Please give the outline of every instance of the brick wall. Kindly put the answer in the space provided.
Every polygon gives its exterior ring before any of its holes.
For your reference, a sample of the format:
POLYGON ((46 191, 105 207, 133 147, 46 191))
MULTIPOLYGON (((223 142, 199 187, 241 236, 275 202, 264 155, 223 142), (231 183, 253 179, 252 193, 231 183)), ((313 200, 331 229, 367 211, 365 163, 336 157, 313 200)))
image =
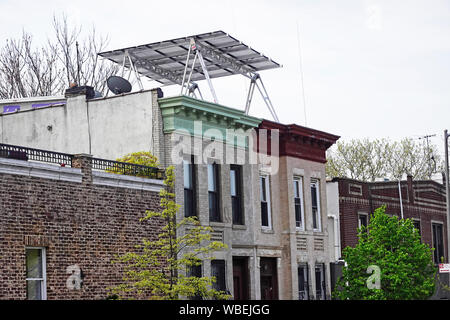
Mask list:
MULTIPOLYGON (((351 246, 355 246, 358 241, 357 235, 358 221, 358 213, 372 214, 376 208, 386 204, 386 213, 401 217, 401 212, 398 182, 394 181, 367 183, 349 179, 337 178, 333 180, 339 182, 339 197, 340 229, 342 247, 351 246)), ((408 177, 408 181, 401 181, 401 190, 404 218, 410 218, 420 221, 421 237, 422 241, 432 246, 432 222, 442 223, 443 227, 444 250, 446 262, 447 260, 447 236, 446 213, 445 186, 433 181, 412 181, 412 177, 408 177)))
MULTIPOLYGON (((26 299, 26 280, 25 247, 30 246, 46 247, 47 299, 105 299, 108 295, 107 287, 121 283, 122 271, 120 265, 110 263, 115 255, 137 250, 133 247, 141 242, 143 238, 151 239, 156 237, 163 223, 139 222, 139 218, 143 217, 146 209, 159 210, 159 192, 125 187, 116 187, 94 184, 88 160, 82 157, 78 162, 74 160, 74 167, 80 166, 81 182, 72 182, 54 178, 45 178, 37 174, 19 174, 0 172, 0 299, 26 299), (70 274, 65 272, 70 265, 79 265, 85 277, 81 290, 69 290, 65 284, 70 274)), ((18 169, 23 162, 25 166, 29 166, 28 162, 15 160, 15 165, 18 169)), ((55 167, 55 171, 65 169, 73 171, 77 169, 55 167)), ((46 165, 47 173, 52 172, 51 165, 46 165)), ((23 172, 32 172, 33 168, 23 172)))

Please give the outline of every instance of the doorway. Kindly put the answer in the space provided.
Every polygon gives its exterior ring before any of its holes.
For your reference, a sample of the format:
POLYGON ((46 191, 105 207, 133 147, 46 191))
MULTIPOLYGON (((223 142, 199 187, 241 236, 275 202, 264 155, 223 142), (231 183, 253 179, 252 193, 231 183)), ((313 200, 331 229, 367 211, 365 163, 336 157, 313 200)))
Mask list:
POLYGON ((233 282, 234 300, 249 300, 249 283, 248 278, 249 280, 248 269, 248 257, 233 257, 233 282))
POLYGON ((278 300, 278 292, 277 269, 277 262, 276 258, 260 258, 260 276, 261 298, 263 300, 278 300))

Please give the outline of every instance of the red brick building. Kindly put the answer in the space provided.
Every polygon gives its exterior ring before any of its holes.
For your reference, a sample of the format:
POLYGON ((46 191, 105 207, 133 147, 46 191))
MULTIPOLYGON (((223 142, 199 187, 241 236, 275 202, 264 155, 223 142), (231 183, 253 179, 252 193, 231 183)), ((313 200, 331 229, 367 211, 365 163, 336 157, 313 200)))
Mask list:
POLYGON ((0 299, 105 299, 109 294, 106 288, 119 284, 123 275, 120 265, 110 263, 117 255, 132 251, 136 251, 135 247, 143 238, 152 239, 158 234, 162 224, 152 224, 139 221, 146 209, 159 210, 159 191, 163 186, 161 179, 152 179, 108 173, 96 170, 103 165, 110 166, 112 162, 91 158, 85 155, 75 156, 23 148, 19 152, 0 144, 0 267, 0 299), (36 159, 54 164, 31 161, 36 159))
POLYGON ((327 184, 328 198, 332 197, 333 184, 338 194, 338 208, 333 209, 339 213, 340 239, 340 248, 357 245, 357 230, 362 224, 367 225, 374 210, 382 205, 386 205, 386 213, 400 217, 403 209, 403 217, 412 219, 414 224, 419 231, 423 242, 435 248, 433 260, 437 263, 444 257, 444 261, 448 261, 447 252, 447 231, 445 185, 434 181, 413 181, 412 177, 408 176, 407 180, 400 183, 400 194, 398 181, 366 182, 343 178, 336 178, 327 184))

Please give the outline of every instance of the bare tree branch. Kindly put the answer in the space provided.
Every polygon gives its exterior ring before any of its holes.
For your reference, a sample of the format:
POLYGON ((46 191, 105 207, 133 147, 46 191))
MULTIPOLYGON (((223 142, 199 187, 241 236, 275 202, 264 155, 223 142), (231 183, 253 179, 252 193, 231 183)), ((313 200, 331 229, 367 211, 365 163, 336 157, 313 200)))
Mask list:
POLYGON ((80 85, 92 85, 98 92, 106 93, 106 79, 117 72, 118 66, 106 60, 100 59, 97 53, 104 50, 108 43, 108 37, 98 36, 94 27, 90 31, 86 37, 82 37, 82 26, 70 26, 66 15, 53 17, 53 24, 54 38, 48 38, 46 43, 40 46, 34 46, 32 35, 24 31, 20 39, 8 39, 4 46, 0 48, 0 99, 43 96, 62 94, 65 88, 69 87, 70 83, 77 82, 78 66, 78 60, 80 66, 80 85), (78 40, 79 44, 79 52, 78 59, 75 44, 78 40))

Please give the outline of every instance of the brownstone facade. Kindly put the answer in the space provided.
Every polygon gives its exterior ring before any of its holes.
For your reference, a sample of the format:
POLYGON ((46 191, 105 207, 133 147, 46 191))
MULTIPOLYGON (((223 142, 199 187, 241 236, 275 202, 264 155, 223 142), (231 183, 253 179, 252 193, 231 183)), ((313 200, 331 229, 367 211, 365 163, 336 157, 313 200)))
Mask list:
POLYGON ((112 177, 117 175, 103 173, 102 179, 96 179, 89 164, 89 158, 81 156, 77 162, 74 158, 73 166, 81 169, 61 167, 24 161, 0 158, 0 267, 0 299, 27 299, 26 264, 26 248, 31 247, 45 248, 46 288, 46 299, 105 299, 109 294, 107 288, 119 284, 123 276, 121 267, 110 262, 119 254, 136 250, 135 245, 140 244, 143 238, 151 239, 157 236, 162 224, 139 222, 147 209, 159 210, 159 195, 157 191, 162 185, 160 181, 154 181, 154 190, 135 187, 137 182, 142 184, 143 178, 112 177), (81 288, 75 289, 68 288, 68 280, 75 265, 81 269, 83 280, 81 288), (129 187, 124 184, 115 187, 104 183, 105 179, 117 179, 119 185, 124 180, 129 187))

